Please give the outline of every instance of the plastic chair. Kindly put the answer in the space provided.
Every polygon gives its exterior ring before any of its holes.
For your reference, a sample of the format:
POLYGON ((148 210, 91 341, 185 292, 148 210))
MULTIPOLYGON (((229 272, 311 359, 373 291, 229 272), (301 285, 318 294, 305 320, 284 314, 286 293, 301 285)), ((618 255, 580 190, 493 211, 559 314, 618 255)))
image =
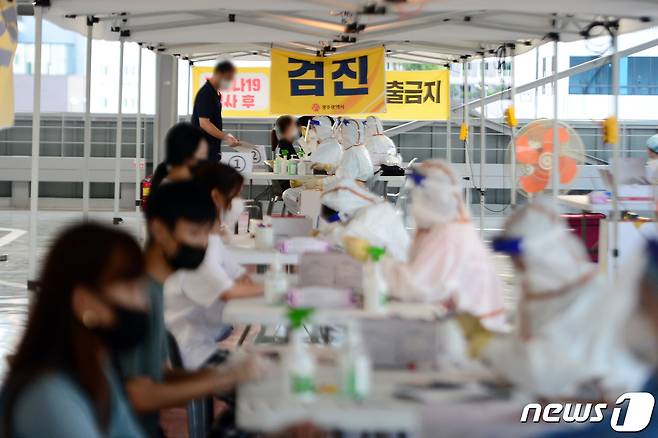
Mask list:
MULTIPOLYGON (((189 438, 206 438, 211 429, 213 420, 213 400, 211 396, 206 398, 194 400, 190 401, 187 406, 187 412, 188 434, 189 438)), ((183 368, 183 362, 179 347, 175 338, 170 332, 167 332, 167 338, 169 349, 169 356, 172 366, 179 368, 183 368)))

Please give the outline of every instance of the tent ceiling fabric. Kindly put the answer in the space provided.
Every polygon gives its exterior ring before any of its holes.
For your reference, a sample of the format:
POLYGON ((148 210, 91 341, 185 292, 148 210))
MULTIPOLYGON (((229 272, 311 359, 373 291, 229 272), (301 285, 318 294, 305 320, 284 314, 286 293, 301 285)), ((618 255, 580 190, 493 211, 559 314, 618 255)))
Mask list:
MULTIPOLYGON (((348 19, 366 25, 365 29, 356 34, 356 46, 383 44, 395 54, 420 62, 424 60, 435 63, 496 48, 505 43, 523 42, 531 45, 517 45, 520 52, 545 40, 547 34, 553 31, 556 16, 561 40, 567 41, 581 38, 579 32, 593 21, 619 17, 621 33, 650 26, 658 17, 658 0, 526 0, 519 10, 519 0, 409 0, 405 3, 378 1, 388 9, 385 15, 356 14, 372 0, 179 0, 52 0, 45 17, 61 26, 85 33, 85 16, 92 15, 100 19, 94 30, 94 38, 116 40, 119 34, 110 30, 119 27, 130 31, 129 40, 160 48, 165 53, 176 54, 193 59, 208 59, 221 54, 266 55, 271 45, 279 45, 311 52, 345 34, 344 11, 352 12, 348 19)), ((336 43, 340 50, 346 50, 353 45, 336 43)))

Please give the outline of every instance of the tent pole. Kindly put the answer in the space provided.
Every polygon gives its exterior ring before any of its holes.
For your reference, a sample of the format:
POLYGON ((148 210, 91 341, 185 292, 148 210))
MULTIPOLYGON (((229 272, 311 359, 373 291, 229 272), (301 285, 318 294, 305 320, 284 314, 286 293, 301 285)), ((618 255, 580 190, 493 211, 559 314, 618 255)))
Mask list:
POLYGON ((115 156, 114 192, 113 207, 113 222, 116 226, 121 222, 121 218, 119 216, 119 211, 120 207, 119 203, 120 199, 120 169, 122 150, 122 145, 123 115, 122 106, 123 90, 124 74, 123 70, 124 64, 124 41, 121 37, 120 42, 119 82, 118 99, 117 126, 116 131, 115 156))
POLYGON ((89 165, 90 163, 91 143, 91 80, 92 52, 93 23, 95 18, 87 16, 86 51, 86 66, 85 89, 85 104, 84 127, 83 165, 83 219, 88 221, 89 211, 90 179, 89 165))
MULTIPOLYGON (((452 163, 452 156, 451 135, 451 116, 452 112, 450 106, 451 108, 450 95, 450 88, 448 88, 448 112, 446 122, 446 160, 450 163, 452 163)), ((450 64, 448 64, 448 70, 450 73, 450 64)), ((448 85, 450 82, 448 80, 448 85)))
MULTIPOLYGON (((138 77, 137 82, 137 102, 136 125, 136 141, 135 139, 136 148, 135 157, 136 155, 135 172, 135 219, 137 235, 139 240, 142 241, 142 227, 140 210, 141 200, 141 167, 142 129, 141 98, 142 96, 142 49, 141 45, 138 45, 138 62, 137 73, 138 77)), ((144 165, 145 167, 146 160, 144 156, 144 165)))
POLYGON ((187 112, 188 116, 191 115, 191 77, 193 69, 193 61, 188 61, 188 71, 187 92, 187 103, 186 101, 187 112))
MULTIPOLYGON (((618 138, 610 145, 612 150, 612 173, 613 177, 612 192, 612 209, 613 207, 611 236, 612 246, 611 251, 613 268, 612 273, 612 281, 616 278, 619 260, 619 231, 620 211, 618 199, 618 187, 617 178, 619 174, 620 148, 618 138)), ((612 46, 613 50, 612 63, 612 85, 613 107, 613 116, 616 124, 619 117, 619 96, 620 90, 618 40, 616 28, 612 32, 612 46)))
MULTIPOLYGON (((517 171, 516 148, 516 126, 510 126, 511 130, 511 205, 513 210, 517 204, 517 171)), ((515 76, 515 48, 512 48, 510 59, 510 68, 511 94, 510 98, 511 102, 511 107, 515 110, 516 85, 515 76)))
POLYGON ((37 232, 39 185, 40 134, 41 114, 41 108, 42 56, 42 43, 43 11, 41 6, 34 6, 35 34, 33 90, 33 105, 31 167, 30 196, 29 241, 28 278, 27 284, 28 290, 35 290, 35 284, 37 273, 36 264, 37 242, 37 232))
MULTIPOLYGON (((468 62, 466 57, 462 63, 463 77, 463 122, 468 129, 467 135, 464 143, 465 159, 467 169, 471 167, 468 165, 470 161, 470 155, 468 151, 469 145, 470 147, 471 132, 469 125, 470 112, 469 95, 468 72, 468 62)), ((471 208, 471 195, 472 181, 469 179, 473 176, 471 175, 465 180, 467 181, 466 188, 466 203, 469 209, 471 208)))
POLYGON ((484 231, 485 209, 486 197, 485 180, 486 150, 486 106, 484 102, 486 95, 485 72, 486 62, 483 54, 481 61, 481 90, 480 94, 482 103, 480 109, 480 169, 479 173, 480 211, 480 234, 483 235, 484 231))
POLYGON ((560 174, 559 163, 560 149, 558 131, 559 127, 558 118, 558 78, 557 74, 558 68, 558 46, 559 38, 557 34, 555 34, 553 44, 553 96, 553 121, 552 130, 553 138, 552 171, 551 175, 552 191, 552 198, 556 204, 560 189, 560 174))

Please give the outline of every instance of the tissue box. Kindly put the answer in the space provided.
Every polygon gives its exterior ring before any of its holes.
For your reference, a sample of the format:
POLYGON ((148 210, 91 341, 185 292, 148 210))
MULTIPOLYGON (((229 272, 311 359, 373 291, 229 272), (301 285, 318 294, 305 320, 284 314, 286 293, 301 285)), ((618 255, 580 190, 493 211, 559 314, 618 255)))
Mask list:
POLYGON ((284 239, 277 242, 277 248, 280 252, 290 254, 300 254, 310 252, 325 252, 329 251, 330 247, 329 243, 323 240, 309 237, 292 237, 294 238, 284 239))

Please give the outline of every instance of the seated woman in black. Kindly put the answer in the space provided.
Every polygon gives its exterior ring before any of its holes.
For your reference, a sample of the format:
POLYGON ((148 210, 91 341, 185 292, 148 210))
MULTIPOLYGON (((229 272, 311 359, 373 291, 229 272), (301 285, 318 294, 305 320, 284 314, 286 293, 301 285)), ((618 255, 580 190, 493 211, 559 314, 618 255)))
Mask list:
POLYGON ((299 137, 299 130, 297 126, 296 120, 293 116, 287 115, 283 115, 276 120, 272 134, 272 150, 274 154, 274 158, 281 156, 284 156, 289 159, 299 157, 301 151, 294 145, 299 137))

